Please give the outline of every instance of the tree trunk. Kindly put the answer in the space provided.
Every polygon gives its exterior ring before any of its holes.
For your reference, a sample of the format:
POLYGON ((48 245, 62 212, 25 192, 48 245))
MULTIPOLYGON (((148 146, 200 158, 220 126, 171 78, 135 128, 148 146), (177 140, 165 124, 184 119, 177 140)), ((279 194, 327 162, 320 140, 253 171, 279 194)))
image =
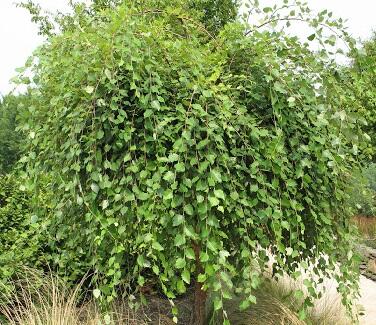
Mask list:
MULTIPOLYGON (((207 292, 202 289, 202 284, 196 281, 194 291, 193 317, 191 325, 205 325, 206 319, 206 308, 207 292)), ((196 275, 200 274, 203 270, 201 263, 199 259, 200 253, 200 248, 197 244, 193 244, 193 248, 195 253, 196 269, 196 275)))

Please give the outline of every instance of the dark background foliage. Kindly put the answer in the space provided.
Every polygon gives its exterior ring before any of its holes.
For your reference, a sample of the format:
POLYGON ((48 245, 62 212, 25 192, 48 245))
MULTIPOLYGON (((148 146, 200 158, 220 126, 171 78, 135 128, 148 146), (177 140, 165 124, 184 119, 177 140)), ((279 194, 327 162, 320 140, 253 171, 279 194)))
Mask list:
POLYGON ((22 182, 14 175, 0 176, 0 280, 3 292, 13 275, 19 271, 22 267, 32 267, 46 270, 51 258, 48 247, 49 236, 46 230, 46 218, 48 209, 46 205, 47 199, 46 189, 39 191, 37 195, 26 190, 22 182), (37 213, 35 208, 36 204, 38 206, 37 213))
POLYGON ((20 112, 23 108, 26 97, 23 95, 6 95, 0 102, 0 174, 5 174, 11 171, 14 167, 21 154, 21 145, 25 138, 16 130, 17 126, 17 119, 20 114, 20 112))

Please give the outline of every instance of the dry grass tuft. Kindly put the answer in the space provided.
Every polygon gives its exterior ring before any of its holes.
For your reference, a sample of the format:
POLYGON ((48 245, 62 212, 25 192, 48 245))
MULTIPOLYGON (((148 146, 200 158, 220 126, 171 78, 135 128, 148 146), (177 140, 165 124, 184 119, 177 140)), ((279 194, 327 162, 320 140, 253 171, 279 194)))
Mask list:
POLYGON ((361 235, 367 240, 376 240, 376 217, 357 216, 353 218, 353 221, 357 227, 361 235))
MULTIPOLYGON (((0 305, 0 315, 2 315, 6 325, 95 325, 108 324, 109 322, 106 317, 111 319, 110 324, 133 325, 145 325, 150 324, 149 320, 146 316, 131 309, 126 301, 118 302, 112 306, 111 312, 107 313, 108 316, 103 315, 95 302, 90 300, 83 303, 79 303, 86 300, 80 295, 81 289, 81 284, 77 285, 74 289, 70 289, 56 276, 51 274, 45 275, 39 272, 33 270, 25 269, 22 276, 14 281, 14 289, 11 294, 3 295, 2 300, 6 302, 0 305)), ((164 321, 161 317, 158 323, 162 325, 169 325, 172 323, 164 321)))
MULTIPOLYGON (((106 324, 104 316, 96 304, 91 300, 86 299, 80 295, 81 289, 80 283, 73 289, 68 289, 60 279, 53 275, 47 275, 31 270, 25 270, 22 277, 15 281, 13 295, 9 296, 6 304, 0 305, 0 315, 5 316, 5 325, 102 325, 106 324)), ((265 283, 255 292, 257 303, 244 312, 240 312, 238 308, 240 300, 226 301, 225 308, 231 324, 238 325, 302 325, 307 324, 300 320, 297 313, 302 301, 294 298, 293 291, 303 287, 302 283, 285 277, 277 281, 273 279, 266 279, 265 283)), ((167 300, 155 296, 151 296, 147 307, 138 312, 128 307, 128 302, 119 300, 112 306, 110 314, 111 325, 144 325, 148 324, 169 325, 173 324, 170 313, 170 306, 167 300)), ((322 299, 316 301, 315 307, 311 309, 308 318, 308 323, 314 325, 351 324, 346 318, 344 309, 341 304, 339 296, 329 289, 322 299)), ((190 300, 190 295, 176 303, 181 313, 179 324, 189 324, 192 304, 190 300)))
POLYGON ((331 325, 335 324, 348 325, 353 324, 346 315, 346 311, 341 302, 340 295, 336 292, 334 284, 330 284, 321 299, 315 301, 315 306, 308 311, 307 322, 300 320, 298 315, 298 311, 303 301, 294 297, 293 291, 299 289, 305 291, 304 286, 302 282, 294 281, 287 277, 277 280, 269 279, 254 293, 257 298, 257 303, 244 312, 240 312, 237 308, 239 304, 237 301, 229 301, 226 306, 231 324, 240 325, 302 325, 306 324, 319 325, 331 325))
POLYGON ((305 323, 299 319, 297 313, 290 308, 286 303, 272 292, 268 291, 268 286, 262 286, 264 287, 256 292, 257 303, 247 310, 246 311, 240 312, 238 308, 240 301, 232 300, 227 302, 225 306, 231 324, 242 325, 304 325, 305 323))
MULTIPOLYGON (((50 275, 45 277, 39 272, 32 270, 25 269, 22 276, 13 282, 14 286, 13 292, 5 297, 1 297, 7 302, 0 306, 0 311, 10 325, 74 325, 82 324, 81 320, 86 308, 77 308, 78 294, 81 286, 77 286, 74 290, 70 290, 65 287, 57 277, 50 275)), ((95 317, 99 316, 95 314, 95 317)))

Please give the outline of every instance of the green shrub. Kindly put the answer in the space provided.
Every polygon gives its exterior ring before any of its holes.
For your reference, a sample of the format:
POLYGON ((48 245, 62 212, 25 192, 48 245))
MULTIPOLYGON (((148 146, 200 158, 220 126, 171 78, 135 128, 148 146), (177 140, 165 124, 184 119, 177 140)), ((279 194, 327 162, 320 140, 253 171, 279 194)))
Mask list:
POLYGON ((17 118, 19 115, 19 107, 23 100, 24 100, 25 96, 18 96, 8 95, 0 101, 0 175, 5 174, 9 172, 14 168, 15 164, 19 158, 21 153, 21 142, 22 136, 20 132, 16 131, 17 125, 17 118))
MULTIPOLYGON (((44 232, 45 222, 33 213, 33 195, 29 192, 22 188, 22 183, 17 180, 16 176, 10 175, 0 176, 0 283, 7 285, 8 280, 19 267, 25 266, 40 267, 45 266, 47 262, 46 247, 48 240, 48 235, 44 232)), ((42 215, 43 205, 40 205, 40 212, 42 215)))
MULTIPOLYGON (((135 5, 129 0, 118 7, 88 16, 86 11, 76 12, 74 19, 76 28, 67 29, 61 34, 50 38, 48 43, 39 50, 33 67, 35 88, 31 90, 29 154, 24 160, 32 180, 46 172, 51 175, 55 213, 52 223, 55 239, 56 261, 63 270, 74 275, 93 269, 97 286, 93 292, 95 297, 108 302, 117 295, 116 289, 121 283, 141 288, 149 278, 157 279, 163 293, 171 300, 195 283, 203 298, 206 290, 213 292, 214 310, 221 310, 223 299, 230 299, 232 291, 247 297, 240 305, 243 309, 256 300, 251 291, 259 284, 259 275, 250 262, 255 254, 262 270, 268 260, 264 249, 271 249, 275 256, 274 273, 285 271, 292 275, 300 265, 316 264, 315 273, 331 275, 341 261, 341 275, 336 278, 345 302, 349 305, 357 273, 352 253, 352 245, 347 212, 344 208, 349 172, 356 160, 356 138, 357 120, 341 108, 341 94, 333 72, 337 68, 325 54, 312 53, 307 45, 278 31, 247 30, 249 26, 238 23, 227 24, 216 37, 208 33, 196 15, 180 1, 169 0, 160 8, 157 0, 135 5)), ((311 295, 316 296, 314 280, 305 282, 311 295)), ((304 15, 309 9, 297 7, 298 14, 304 15)), ((330 19, 322 13, 319 20, 330 19)))
POLYGON ((350 189, 350 194, 349 205, 354 208, 354 213, 358 215, 363 216, 371 217, 376 216, 376 164, 372 164, 360 172, 353 173, 354 178, 351 184, 350 189))
POLYGON ((376 193, 376 163, 373 163, 364 170, 364 176, 366 179, 367 183, 367 187, 371 190, 376 193))
POLYGON ((363 118, 365 124, 363 128, 365 135, 370 141, 366 141, 362 142, 363 152, 365 156, 375 163, 376 161, 376 136, 375 132, 376 128, 376 34, 375 32, 371 39, 364 42, 360 48, 354 48, 350 53, 350 57, 352 60, 352 65, 346 69, 346 74, 343 84, 347 91, 347 93, 344 99, 344 104, 350 106, 357 111, 359 115, 363 118))

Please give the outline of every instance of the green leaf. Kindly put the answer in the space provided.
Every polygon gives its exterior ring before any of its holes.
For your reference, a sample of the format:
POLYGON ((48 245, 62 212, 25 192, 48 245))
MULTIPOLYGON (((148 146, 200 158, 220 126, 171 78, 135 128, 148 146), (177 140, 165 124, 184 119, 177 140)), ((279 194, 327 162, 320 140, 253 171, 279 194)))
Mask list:
POLYGON ((240 304, 240 310, 244 310, 248 308, 251 304, 256 304, 257 302, 256 297, 252 295, 249 296, 249 297, 240 304))
POLYGON ((104 135, 104 131, 103 130, 99 130, 98 129, 97 134, 96 136, 98 140, 102 139, 104 135))
POLYGON ((137 258, 137 264, 142 267, 144 267, 146 264, 145 258, 141 255, 140 254, 137 258))
POLYGON ((128 153, 124 156, 123 161, 126 162, 127 162, 131 160, 132 158, 130 153, 128 153))
POLYGON ((199 172, 202 173, 207 170, 208 167, 210 163, 208 162, 210 161, 203 161, 203 162, 199 164, 198 169, 199 167, 199 172))
POLYGON ((203 263, 207 262, 209 259, 209 255, 205 252, 201 251, 203 252, 200 252, 200 261, 203 263))
POLYGON ((175 153, 170 153, 168 157, 168 161, 170 162, 174 162, 179 160, 179 155, 175 153))
POLYGON ((213 170, 212 169, 211 174, 215 180, 216 182, 221 183, 222 181, 221 173, 217 170, 213 170))
POLYGON ((186 262, 184 258, 179 258, 176 260, 175 267, 178 269, 184 268, 186 264, 186 262))
POLYGON ((38 221, 38 216, 34 214, 34 215, 31 216, 31 224, 36 224, 38 221))
POLYGON ((213 196, 209 196, 208 199, 211 205, 211 206, 215 206, 219 205, 219 201, 218 198, 217 198, 213 196))
POLYGON ((146 233, 144 236, 144 242, 149 242, 153 240, 153 235, 150 233, 146 233))
POLYGON ((311 41, 312 41, 316 38, 316 34, 315 33, 311 34, 309 37, 308 35, 308 40, 311 41))
POLYGON ((78 205, 82 205, 83 203, 83 198, 81 196, 77 196, 77 203, 78 205))
POLYGON ((223 306, 222 301, 219 297, 215 297, 213 302, 214 310, 215 311, 216 311, 220 310, 223 306))
POLYGON ((225 200, 225 195, 222 189, 221 191, 220 189, 218 190, 214 190, 214 195, 218 198, 223 199, 221 200, 225 200))
POLYGON ((193 240, 196 236, 195 232, 192 226, 190 225, 188 225, 184 227, 184 232, 189 238, 193 238, 193 240))
POLYGON ((196 148, 199 150, 207 146, 209 142, 209 139, 203 139, 205 140, 201 140, 197 145, 196 148))
POLYGON ((299 314, 299 319, 303 321, 304 320, 306 319, 306 313, 305 309, 303 309, 299 311, 298 316, 299 314))
POLYGON ((160 110, 160 105, 159 101, 155 100, 154 99, 151 103, 151 106, 153 109, 160 110))
POLYGON ((145 119, 146 118, 150 117, 153 113, 153 111, 149 109, 147 110, 145 110, 144 115, 145 119))
POLYGON ((109 205, 109 204, 108 200, 103 200, 101 204, 103 210, 105 210, 109 205))
POLYGON ((287 92, 287 90, 286 90, 284 85, 280 82, 275 82, 274 85, 274 89, 278 92, 284 94, 288 93, 287 92))
POLYGON ((94 193, 98 193, 99 191, 99 187, 96 183, 92 183, 90 187, 91 189, 94 193))
POLYGON ((304 296, 304 294, 302 290, 295 290, 294 292, 294 296, 298 299, 302 299, 304 296))
POLYGON ((112 78, 112 76, 110 70, 106 68, 105 70, 105 74, 108 79, 111 80, 112 78))
POLYGON ((118 234, 120 235, 124 233, 126 229, 126 227, 124 226, 120 226, 118 229, 118 234))
POLYGON ((195 258, 195 256, 194 252, 192 248, 187 248, 185 251, 185 256, 189 259, 190 259, 194 260, 195 258))
POLYGON ((185 283, 190 284, 190 273, 189 271, 185 269, 182 273, 182 278, 185 283))
POLYGON ((209 90, 203 90, 202 93, 204 97, 208 98, 212 97, 212 92, 209 90))
POLYGON ((145 201, 151 196, 147 193, 143 192, 139 192, 137 195, 137 198, 142 201, 145 201))
POLYGON ((188 204, 184 206, 184 210, 188 215, 192 216, 194 214, 194 210, 192 205, 190 204, 188 204))
POLYGON ((161 243, 159 243, 155 241, 156 242, 153 242, 152 246, 155 250, 162 251, 165 249, 159 244, 161 243))
POLYGON ((94 87, 90 86, 87 86, 85 89, 85 90, 88 94, 92 94, 94 91, 94 87))
POLYGON ((239 194, 236 192, 232 192, 230 195, 231 199, 234 199, 232 200, 237 201, 239 198, 239 194))
POLYGON ((239 308, 242 311, 244 311, 249 308, 251 304, 249 300, 244 300, 240 303, 239 308))
POLYGON ((175 242, 175 246, 179 246, 178 247, 184 244, 185 244, 186 241, 184 236, 180 234, 177 234, 175 237, 174 244, 175 242))
POLYGON ((155 264, 152 268, 152 269, 154 273, 154 274, 159 275, 160 274, 160 270, 158 266, 156 265, 155 264))
POLYGON ((105 314, 104 317, 104 321, 106 325, 110 325, 111 323, 111 316, 109 314, 105 314))
POLYGON ((163 200, 165 201, 173 199, 173 191, 170 189, 166 189, 163 195, 163 200))
POLYGON ((176 227, 180 225, 184 222, 184 216, 182 215, 175 215, 173 219, 173 226, 176 227))
POLYGON ((178 280, 177 283, 177 289, 179 293, 185 293, 186 291, 186 287, 184 283, 184 281, 180 280, 178 280))
POLYGON ((205 282, 207 277, 206 276, 205 274, 199 274, 197 280, 197 281, 201 283, 205 282))
POLYGON ((177 164, 176 163, 175 168, 176 172, 183 172, 185 171, 185 167, 184 163, 181 162, 177 164))
POLYGON ((94 289, 93 292, 93 296, 97 299, 100 297, 101 293, 102 292, 98 289, 94 289))
POLYGON ((137 282, 140 287, 144 286, 145 282, 145 278, 143 276, 139 275, 137 279, 137 282))
POLYGON ((175 178, 175 174, 173 172, 169 171, 163 176, 163 179, 171 183, 172 182, 173 182, 175 178))

